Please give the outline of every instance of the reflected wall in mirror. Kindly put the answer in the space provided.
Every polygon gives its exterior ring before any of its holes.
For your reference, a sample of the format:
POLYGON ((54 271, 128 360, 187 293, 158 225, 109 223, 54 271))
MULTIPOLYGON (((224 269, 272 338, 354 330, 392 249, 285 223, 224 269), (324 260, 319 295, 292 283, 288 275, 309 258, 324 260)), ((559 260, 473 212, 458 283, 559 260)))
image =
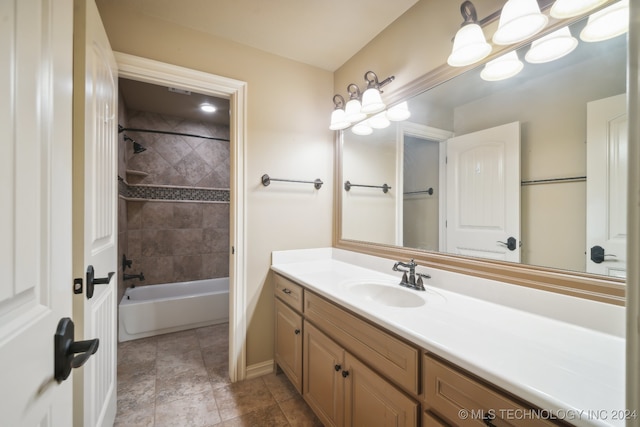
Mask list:
MULTIPOLYGON (((626 197, 626 35, 593 44, 582 42, 568 55, 551 63, 533 64, 524 61, 528 45, 518 50, 518 57, 526 64, 519 74, 507 80, 487 82, 481 79, 482 65, 408 100, 412 118, 367 136, 356 136, 348 129, 342 132, 342 177, 353 183, 391 186, 387 194, 376 188, 342 189, 342 239, 521 262, 525 264, 624 277, 625 267, 624 256, 626 197), (516 126, 518 143, 516 158, 500 145, 502 136, 490 136, 477 148, 459 147, 458 138, 471 135, 470 139, 478 141, 482 132, 509 124, 516 126), (450 236, 455 229, 462 229, 472 237, 472 243, 461 243, 450 236), (452 156, 465 166, 456 173, 452 172, 452 156), (507 187, 516 190, 516 196, 499 196, 507 187), (598 248, 603 248, 606 255, 603 262, 598 262, 598 248), (507 222, 516 203, 516 221, 507 222), (597 141, 608 143, 597 149, 597 141)), ((571 33, 577 38, 586 20, 571 25, 571 33)))

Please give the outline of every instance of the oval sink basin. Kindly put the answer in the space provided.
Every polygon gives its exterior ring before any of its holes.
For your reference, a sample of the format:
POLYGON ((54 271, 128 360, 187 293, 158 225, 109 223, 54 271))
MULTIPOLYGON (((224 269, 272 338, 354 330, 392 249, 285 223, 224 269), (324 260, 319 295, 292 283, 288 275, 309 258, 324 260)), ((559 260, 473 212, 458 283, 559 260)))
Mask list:
POLYGON ((372 284, 365 283, 349 286, 350 291, 366 300, 374 302, 382 305, 394 307, 419 307, 425 304, 425 300, 418 295, 408 290, 398 287, 392 287, 379 284, 372 284))

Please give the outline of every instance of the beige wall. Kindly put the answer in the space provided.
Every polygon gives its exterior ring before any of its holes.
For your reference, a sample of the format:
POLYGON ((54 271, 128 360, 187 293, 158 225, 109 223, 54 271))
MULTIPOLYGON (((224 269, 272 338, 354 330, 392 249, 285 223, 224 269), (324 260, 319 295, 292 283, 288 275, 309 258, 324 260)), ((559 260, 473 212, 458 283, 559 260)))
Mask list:
POLYGON ((272 250, 330 246, 332 239, 333 138, 326 124, 332 107, 333 75, 329 72, 226 41, 209 35, 142 15, 122 1, 97 1, 113 50, 248 82, 247 98, 246 207, 247 213, 246 246, 247 280, 247 365, 253 365, 273 359, 273 323, 272 282, 269 273, 272 250), (274 183, 265 188, 260 183, 260 176, 265 173, 278 178, 301 179, 322 179, 325 184, 319 191, 307 186, 274 183))

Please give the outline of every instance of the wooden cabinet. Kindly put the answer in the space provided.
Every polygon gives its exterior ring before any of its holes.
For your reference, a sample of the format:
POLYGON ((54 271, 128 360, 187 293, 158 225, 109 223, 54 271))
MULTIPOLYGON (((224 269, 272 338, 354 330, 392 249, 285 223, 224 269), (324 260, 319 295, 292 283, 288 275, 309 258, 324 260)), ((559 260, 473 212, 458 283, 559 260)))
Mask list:
POLYGON ((275 340, 275 361, 284 372, 298 391, 302 394, 302 316, 289 307, 280 300, 276 298, 275 307, 275 321, 276 325, 275 340))
POLYGON ((557 425, 543 417, 535 418, 535 409, 526 405, 462 372, 456 368, 427 354, 424 358, 423 364, 425 388, 425 403, 428 409, 454 425, 462 427, 469 426, 548 426, 557 425))
POLYGON ((406 395, 381 376, 369 368, 321 331, 309 323, 305 323, 304 342, 304 398, 325 426, 371 426, 400 427, 417 426, 418 403, 406 395))

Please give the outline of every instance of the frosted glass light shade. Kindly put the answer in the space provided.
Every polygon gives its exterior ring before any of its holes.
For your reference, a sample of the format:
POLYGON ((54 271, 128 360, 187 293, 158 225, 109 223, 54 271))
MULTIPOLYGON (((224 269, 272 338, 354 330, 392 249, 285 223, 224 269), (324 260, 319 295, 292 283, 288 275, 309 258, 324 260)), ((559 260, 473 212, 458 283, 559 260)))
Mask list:
POLYGON ((629 23, 629 0, 621 0, 621 1, 603 9, 589 16, 587 24, 580 34, 580 38, 586 42, 594 42, 606 40, 618 36, 627 32, 629 23))
POLYGON ((402 121, 408 119, 411 115, 411 114, 408 108, 407 102, 405 101, 393 106, 387 110, 386 115, 387 119, 391 121, 402 121))
POLYGON ((334 110, 331 115, 330 130, 340 130, 345 129, 350 126, 350 122, 345 119, 346 112, 340 108, 334 110))
POLYGON ((373 130, 366 121, 365 121, 358 123, 351 128, 353 134, 364 136, 372 134, 373 130))
POLYGON ((552 61, 560 58, 572 52, 578 46, 578 40, 572 36, 568 27, 564 27, 532 42, 530 49, 525 56, 525 60, 530 63, 543 63, 552 61))
POLYGON ((482 29, 478 24, 474 23, 465 25, 458 30, 454 40, 452 52, 448 57, 447 62, 450 66, 457 67, 461 67, 469 65, 479 61, 488 56, 492 49, 490 44, 486 42, 482 29))
POLYGON ((580 15, 589 11, 605 3, 608 0, 556 0, 550 10, 550 14, 553 18, 564 19, 580 15))
POLYGON ((483 80, 490 81, 497 81, 506 79, 514 76, 520 72, 523 69, 524 65, 518 58, 516 51, 512 51, 498 58, 487 63, 480 75, 483 80))
POLYGON ((508 0, 504 6, 501 13, 498 29, 492 39, 495 44, 504 45, 516 43, 525 40, 541 31, 546 25, 548 21, 547 16, 541 13, 539 6, 536 0, 508 0))
POLYGON ((388 127, 390 124, 390 122, 383 111, 369 118, 368 121, 369 126, 375 129, 382 129, 388 127))
POLYGON ((347 102, 345 109, 345 119, 352 123, 357 122, 366 118, 366 114, 361 111, 361 102, 357 99, 352 99, 347 102))
POLYGON ((362 103, 361 112, 368 114, 372 114, 377 113, 384 110, 386 106, 382 101, 379 90, 376 88, 369 88, 362 94, 362 103))

